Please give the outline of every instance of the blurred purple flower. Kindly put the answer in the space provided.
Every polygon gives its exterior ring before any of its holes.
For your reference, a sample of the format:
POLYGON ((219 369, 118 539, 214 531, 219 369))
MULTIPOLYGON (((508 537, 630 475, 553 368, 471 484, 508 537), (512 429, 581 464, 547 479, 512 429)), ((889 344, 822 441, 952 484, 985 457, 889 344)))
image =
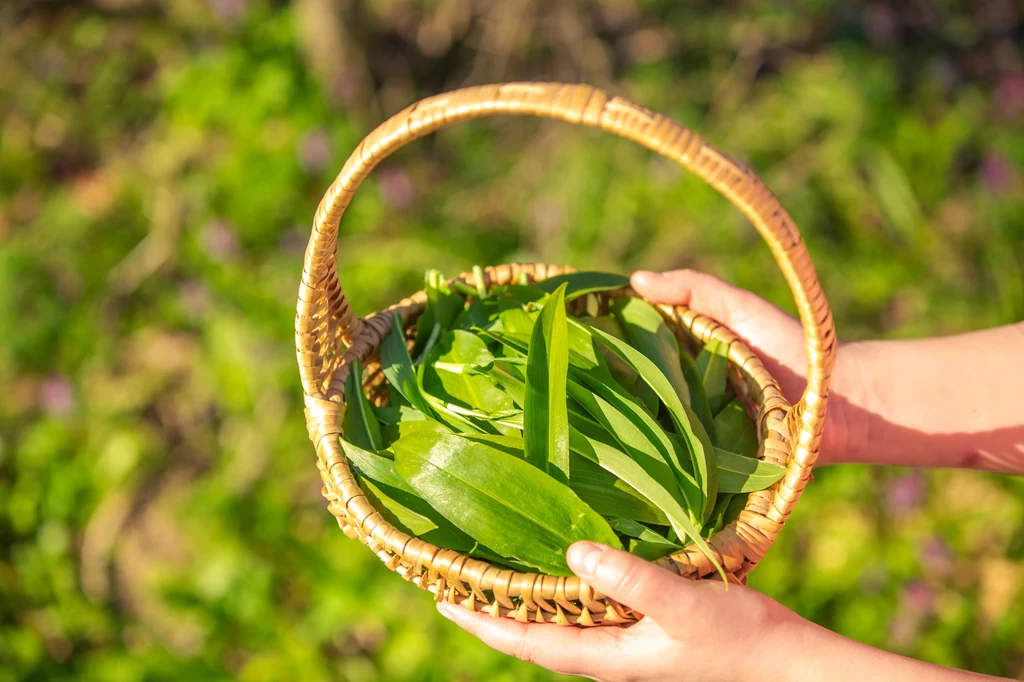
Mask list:
POLYGON ((295 225, 290 229, 283 232, 278 243, 280 248, 284 253, 301 255, 305 252, 309 239, 309 233, 308 229, 302 226, 295 225))
POLYGON ((954 555, 944 540, 939 537, 934 537, 921 544, 920 556, 924 572, 937 578, 943 578, 950 575, 954 567, 954 555))
POLYGON ((959 71, 953 61, 947 55, 940 55, 933 59, 929 66, 932 75, 942 88, 948 92, 953 90, 959 85, 961 78, 959 71))
POLYGON ((889 582, 889 576, 884 566, 880 565, 870 565, 864 569, 860 581, 861 590, 866 595, 875 595, 880 593, 885 589, 889 582))
POLYGON ((935 595, 933 590, 923 582, 918 580, 912 580, 907 582, 904 586, 901 597, 902 604, 909 610, 917 614, 926 615, 933 613, 934 605, 935 595))
POLYGON ((306 133, 300 141, 297 154, 301 167, 309 174, 319 173, 326 169, 330 163, 332 157, 330 140, 326 132, 320 129, 315 129, 306 133))
POLYGON ((865 31, 871 41, 878 45, 892 45, 898 37, 899 29, 894 11, 889 6, 878 4, 870 4, 865 8, 864 21, 865 31))
POLYGON ((925 478, 918 472, 911 472, 900 476, 890 483, 886 492, 886 507, 889 513, 897 517, 903 516, 919 507, 923 503, 926 491, 925 478))
POLYGON ((230 23, 236 23, 243 17, 246 7, 246 0, 208 0, 209 6, 213 13, 219 20, 230 23))
POLYGON ((1024 70, 1004 75, 996 88, 995 101, 996 113, 1003 117, 1010 118, 1024 112, 1024 70))
POLYGON ((194 320, 201 318, 207 311, 210 307, 211 299, 210 293, 202 283, 197 280, 185 280, 179 287, 179 295, 182 307, 185 313, 194 320))
POLYGON ((359 70, 350 66, 344 65, 335 72, 332 76, 328 85, 330 95, 337 101, 344 104, 352 104, 359 95, 363 88, 363 78, 359 70))
POLYGON ((981 161, 980 170, 982 180, 986 187, 995 193, 1000 193, 1008 189, 1012 183, 1014 172, 1012 167, 1003 155, 998 152, 991 151, 986 154, 981 161))
POLYGON ((227 222, 220 220, 213 220, 204 227, 201 236, 201 243, 206 254, 213 260, 220 263, 225 263, 234 259, 240 251, 239 243, 236 235, 227 222))
POLYGON ((40 390, 39 404, 43 411, 53 416, 63 416, 67 414, 74 408, 75 402, 74 390, 68 378, 62 375, 52 375, 43 381, 40 390))
POLYGON ((909 649, 916 639, 920 632, 921 628, 921 618, 915 614, 907 612, 900 612, 889 621, 888 644, 897 651, 909 649))
POLYGON ((407 172, 399 166, 389 165, 381 167, 378 172, 380 192, 385 203, 394 208, 401 209, 409 207, 415 198, 415 188, 407 172))
POLYGON ((934 613, 935 596, 933 590, 923 582, 915 580, 904 583, 898 608, 889 625, 889 642, 896 650, 905 650, 911 647, 921 631, 922 626, 926 618, 934 613))

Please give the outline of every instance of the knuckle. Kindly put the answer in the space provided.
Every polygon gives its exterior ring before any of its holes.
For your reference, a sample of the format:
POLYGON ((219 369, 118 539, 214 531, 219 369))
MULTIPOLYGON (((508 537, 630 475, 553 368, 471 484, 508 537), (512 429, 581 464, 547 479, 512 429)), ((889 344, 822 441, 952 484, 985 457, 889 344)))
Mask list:
POLYGON ((643 587, 643 581, 640 573, 638 564, 633 562, 625 562, 620 559, 616 561, 617 565, 613 567, 618 575, 615 581, 615 590, 625 599, 638 593, 643 587))

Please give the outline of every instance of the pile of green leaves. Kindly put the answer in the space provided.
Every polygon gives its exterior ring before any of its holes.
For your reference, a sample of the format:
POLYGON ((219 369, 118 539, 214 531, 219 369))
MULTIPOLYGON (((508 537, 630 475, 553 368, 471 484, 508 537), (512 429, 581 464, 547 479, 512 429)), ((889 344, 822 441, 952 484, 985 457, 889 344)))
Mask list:
POLYGON ((355 361, 347 383, 343 446, 362 487, 388 521, 411 535, 513 568, 569 576, 564 552, 576 540, 598 541, 654 560, 693 544, 710 556, 706 538, 738 515, 749 492, 770 486, 784 474, 784 467, 758 460, 755 428, 726 382, 727 346, 711 343, 694 359, 680 345, 658 310, 640 299, 621 295, 602 307, 595 295, 623 288, 629 281, 620 275, 592 272, 573 273, 536 283, 474 288, 457 281, 450 288, 438 271, 427 273, 428 303, 417 325, 411 353, 398 315, 381 348, 381 365, 391 387, 387 406, 373 407, 362 390, 362 367, 355 361), (592 311, 576 316, 567 314, 567 302, 588 297, 571 308, 592 311))

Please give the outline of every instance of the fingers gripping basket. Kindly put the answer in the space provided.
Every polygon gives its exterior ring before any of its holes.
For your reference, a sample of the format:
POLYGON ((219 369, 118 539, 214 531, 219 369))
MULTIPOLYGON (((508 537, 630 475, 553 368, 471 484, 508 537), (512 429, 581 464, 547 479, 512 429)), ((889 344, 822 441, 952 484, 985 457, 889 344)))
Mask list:
MULTIPOLYGON (((760 457, 788 467, 785 477, 771 489, 751 494, 739 518, 712 537, 709 544, 730 578, 742 582, 769 549, 808 480, 819 449, 836 346, 831 313, 807 251, 795 225, 776 198, 755 175, 687 129, 668 118, 586 85, 512 83, 469 88, 426 98, 395 115, 369 134, 352 154, 318 206, 305 259, 296 315, 296 341, 309 435, 315 447, 328 506, 347 535, 359 539, 404 578, 446 600, 518 620, 583 625, 627 623, 641 616, 595 591, 578 579, 505 570, 407 535, 386 522, 361 491, 338 443, 345 406, 344 385, 353 358, 364 359, 369 387, 383 388, 377 352, 397 310, 407 328, 413 327, 427 300, 423 290, 389 308, 361 319, 353 314, 338 281, 336 256, 339 221, 360 183, 380 161, 408 142, 454 123, 485 116, 532 115, 603 129, 639 143, 693 171, 726 197, 750 219, 770 247, 793 293, 806 336, 807 388, 797 405, 791 406, 757 357, 727 329, 707 317, 681 307, 660 307, 681 341, 692 345, 716 338, 730 343, 730 379, 758 424, 760 457)), ((484 286, 516 282, 523 272, 529 280, 540 280, 569 270, 560 266, 514 264, 483 268, 484 286)), ((713 566, 698 550, 685 550, 659 563, 685 577, 700 578, 714 574, 713 566)), ((474 275, 464 274, 461 279, 475 285, 474 275)))

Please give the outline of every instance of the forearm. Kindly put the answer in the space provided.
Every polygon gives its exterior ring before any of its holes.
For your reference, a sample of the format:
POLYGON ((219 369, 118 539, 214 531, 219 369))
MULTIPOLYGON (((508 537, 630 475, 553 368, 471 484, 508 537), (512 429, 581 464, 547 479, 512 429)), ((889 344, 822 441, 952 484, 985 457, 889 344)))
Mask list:
POLYGON ((946 338, 900 341, 877 341, 845 344, 840 350, 836 379, 837 418, 844 423, 847 442, 838 444, 826 456, 827 461, 934 467, 960 467, 1024 474, 1024 323, 990 330, 946 338))
POLYGON ((961 682, 1003 679, 944 667, 908 658, 859 643, 798 618, 773 631, 770 657, 775 659, 771 667, 775 672, 764 679, 783 679, 795 682, 828 680, 832 682, 868 682, 876 680, 899 680, 907 682, 961 682))

